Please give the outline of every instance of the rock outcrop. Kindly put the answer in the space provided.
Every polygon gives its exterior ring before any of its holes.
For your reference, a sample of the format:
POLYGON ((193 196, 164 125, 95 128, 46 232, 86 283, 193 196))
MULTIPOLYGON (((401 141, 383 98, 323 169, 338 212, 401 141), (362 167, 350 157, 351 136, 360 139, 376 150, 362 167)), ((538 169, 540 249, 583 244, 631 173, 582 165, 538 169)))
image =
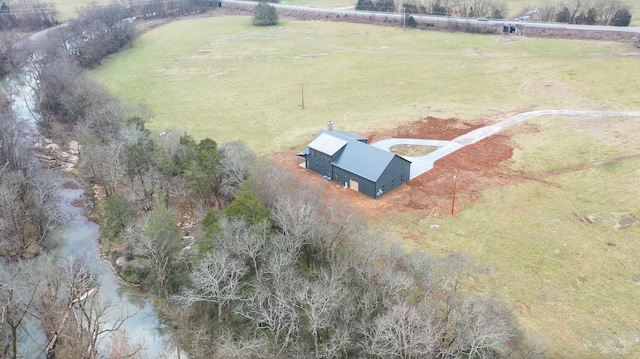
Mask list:
POLYGON ((43 145, 38 152, 36 152, 35 157, 38 158, 45 167, 52 169, 56 168, 66 172, 71 172, 76 168, 79 160, 80 146, 77 141, 73 140, 68 143, 64 148, 50 140, 51 139, 44 139, 43 145))

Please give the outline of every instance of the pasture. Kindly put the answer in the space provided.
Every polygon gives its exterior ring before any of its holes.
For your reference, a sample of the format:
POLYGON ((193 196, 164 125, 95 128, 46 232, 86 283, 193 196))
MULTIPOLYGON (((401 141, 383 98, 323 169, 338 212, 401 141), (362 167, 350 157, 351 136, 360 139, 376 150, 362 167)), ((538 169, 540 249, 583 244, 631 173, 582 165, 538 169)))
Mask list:
MULTIPOLYGON (((117 96, 148 107, 154 116, 149 125, 153 131, 186 130, 197 138, 211 137, 220 143, 240 139, 261 155, 278 153, 293 157, 329 119, 338 128, 366 135, 374 131, 391 131, 399 125, 428 116, 491 123, 517 112, 540 109, 640 110, 640 74, 640 50, 628 44, 430 32, 344 23, 282 21, 278 27, 262 28, 250 26, 250 18, 233 16, 177 21, 145 33, 132 48, 108 60, 92 74, 117 96)), ((640 300, 640 228, 635 219, 640 217, 637 201, 640 195, 639 119, 596 118, 580 119, 547 117, 516 125, 506 131, 514 148, 511 161, 504 164, 502 180, 461 178, 458 185, 462 193, 467 182, 482 181, 487 185, 472 197, 461 196, 462 209, 454 216, 432 216, 428 213, 389 211, 375 221, 393 227, 393 236, 409 250, 424 250, 443 256, 459 251, 468 252, 484 270, 480 279, 513 307, 528 335, 541 340, 555 358, 597 358, 610 355, 625 358, 640 357, 640 319, 637 315, 637 304, 640 300)))

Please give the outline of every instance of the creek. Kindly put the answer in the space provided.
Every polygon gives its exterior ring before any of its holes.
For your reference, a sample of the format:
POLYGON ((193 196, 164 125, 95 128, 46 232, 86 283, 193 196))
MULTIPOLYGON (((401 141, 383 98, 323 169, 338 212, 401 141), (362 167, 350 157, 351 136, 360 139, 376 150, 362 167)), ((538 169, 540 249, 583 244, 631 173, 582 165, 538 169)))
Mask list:
MULTIPOLYGON (((169 337, 166 333, 155 312, 152 300, 148 297, 132 288, 123 286, 108 264, 103 261, 100 255, 99 236, 100 238, 99 226, 88 219, 81 208, 73 205, 74 201, 81 199, 85 194, 83 189, 67 188, 71 186, 61 186, 58 194, 64 210, 68 215, 68 221, 54 233, 55 248, 40 256, 54 255, 58 263, 72 259, 87 264, 99 279, 99 288, 93 295, 102 300, 107 300, 113 305, 107 316, 107 322, 104 327, 109 328, 121 318, 130 316, 121 327, 127 331, 131 344, 140 343, 146 348, 144 358, 157 358, 161 356, 168 359, 176 357, 186 357, 182 352, 180 356, 167 353, 164 344, 169 342, 169 337)), ((26 126, 32 127, 35 134, 37 129, 38 114, 32 110, 35 106, 35 93, 24 81, 24 73, 21 78, 5 80, 11 94, 12 110, 17 119, 26 126)), ((45 358, 46 338, 38 324, 33 321, 25 326, 26 330, 21 337, 21 345, 24 358, 45 358)), ((107 333, 100 340, 101 353, 109 346, 110 338, 107 333)))

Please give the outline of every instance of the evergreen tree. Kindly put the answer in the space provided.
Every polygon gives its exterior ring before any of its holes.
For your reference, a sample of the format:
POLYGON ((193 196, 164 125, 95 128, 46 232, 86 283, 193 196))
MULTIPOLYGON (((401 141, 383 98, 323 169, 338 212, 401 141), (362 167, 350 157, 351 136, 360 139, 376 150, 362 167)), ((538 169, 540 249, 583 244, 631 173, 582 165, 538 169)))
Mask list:
POLYGON ((270 5, 265 2, 261 2, 261 3, 257 5, 255 9, 254 14, 253 24, 257 26, 270 26, 278 24, 278 15, 276 10, 274 6, 270 5))
POLYGON ((611 21, 611 25, 614 26, 629 26, 631 19, 632 15, 628 9, 621 9, 617 11, 616 12, 611 21))
POLYGON ((557 13, 556 18, 556 22, 569 23, 570 21, 570 12, 568 8, 566 7, 564 7, 561 11, 557 13))

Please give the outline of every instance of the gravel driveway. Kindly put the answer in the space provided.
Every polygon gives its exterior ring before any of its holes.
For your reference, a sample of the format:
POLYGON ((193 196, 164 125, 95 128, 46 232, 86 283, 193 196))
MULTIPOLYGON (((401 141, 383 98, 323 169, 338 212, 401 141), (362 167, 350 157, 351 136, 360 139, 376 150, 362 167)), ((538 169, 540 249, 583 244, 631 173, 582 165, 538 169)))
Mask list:
POLYGON ((373 146, 388 151, 394 146, 399 145, 412 145, 438 147, 436 150, 424 156, 416 157, 402 156, 411 161, 410 178, 412 179, 432 169, 435 162, 440 159, 464 147, 475 143, 481 140, 491 136, 512 125, 533 118, 552 115, 561 116, 602 117, 640 117, 640 111, 625 112, 609 111, 585 111, 563 110, 540 110, 517 114, 495 124, 477 129, 460 136, 450 141, 433 140, 425 139, 395 138, 382 140, 371 144, 373 146))

